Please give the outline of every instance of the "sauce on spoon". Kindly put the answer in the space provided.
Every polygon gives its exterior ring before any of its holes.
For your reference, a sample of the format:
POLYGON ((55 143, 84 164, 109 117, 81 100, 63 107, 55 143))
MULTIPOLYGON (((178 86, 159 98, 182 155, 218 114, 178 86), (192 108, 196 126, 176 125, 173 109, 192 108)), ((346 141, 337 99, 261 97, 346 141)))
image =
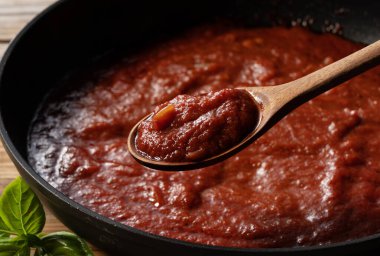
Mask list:
POLYGON ((242 90, 236 89, 224 89, 219 91, 197 96, 184 95, 180 95, 169 101, 157 107, 152 116, 142 122, 138 127, 135 143, 138 151, 141 155, 151 159, 160 161, 177 162, 198 161, 216 155, 237 144, 249 134, 255 127, 258 122, 259 112, 258 108, 250 94, 242 90))

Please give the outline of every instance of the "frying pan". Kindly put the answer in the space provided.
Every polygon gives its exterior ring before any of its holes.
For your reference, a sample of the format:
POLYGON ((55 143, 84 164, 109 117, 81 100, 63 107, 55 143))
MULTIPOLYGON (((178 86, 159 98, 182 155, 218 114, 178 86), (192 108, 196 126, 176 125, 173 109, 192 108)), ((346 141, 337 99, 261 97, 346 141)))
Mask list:
POLYGON ((328 1, 321 0, 297 1, 264 0, 178 1, 155 1, 141 0, 137 1, 117 0, 61 0, 50 7, 33 20, 16 38, 6 52, 0 65, 0 131, 5 147, 20 173, 44 202, 63 223, 83 237, 97 246, 117 255, 254 255, 375 255, 380 248, 380 234, 370 236, 342 243, 308 247, 267 249, 249 249, 209 246, 184 242, 150 234, 118 223, 89 210, 68 198, 45 181, 31 168, 27 161, 26 142, 29 125, 36 110, 46 94, 69 72, 86 66, 110 52, 122 51, 125 55, 161 38, 173 35, 195 25, 221 18, 236 21, 248 26, 298 25, 307 26, 317 32, 333 32, 357 42, 370 43, 380 38, 380 2, 371 0, 347 1, 332 0, 328 1))

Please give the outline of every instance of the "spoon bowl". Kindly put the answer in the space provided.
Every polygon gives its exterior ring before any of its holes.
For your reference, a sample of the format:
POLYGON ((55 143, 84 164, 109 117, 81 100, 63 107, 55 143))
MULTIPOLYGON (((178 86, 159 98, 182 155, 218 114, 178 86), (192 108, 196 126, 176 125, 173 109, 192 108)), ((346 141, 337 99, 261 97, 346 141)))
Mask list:
POLYGON ((310 74, 291 82, 275 86, 255 87, 241 87, 236 89, 245 90, 250 94, 258 109, 259 114, 257 124, 248 135, 236 145, 214 156, 199 161, 185 162, 173 162, 154 160, 146 157, 137 150, 135 141, 139 125, 145 120, 151 117, 152 113, 148 115, 138 122, 132 129, 128 137, 128 149, 132 156, 141 164, 151 168, 160 170, 181 171, 201 168, 212 165, 224 160, 240 151, 263 135, 269 129, 276 123, 293 110, 304 103, 361 73, 379 64, 380 60, 380 40, 342 59, 320 69, 310 74))

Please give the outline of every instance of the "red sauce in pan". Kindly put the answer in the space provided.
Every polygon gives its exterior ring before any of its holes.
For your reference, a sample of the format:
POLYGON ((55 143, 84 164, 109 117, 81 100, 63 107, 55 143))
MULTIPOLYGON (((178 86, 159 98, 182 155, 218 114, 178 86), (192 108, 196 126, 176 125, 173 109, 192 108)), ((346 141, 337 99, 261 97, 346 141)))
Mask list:
POLYGON ((144 121, 139 125, 137 135, 135 140, 136 146, 140 153, 148 158, 160 161, 178 162, 197 161, 214 156, 225 151, 239 143, 249 133, 254 130, 258 120, 258 109, 252 97, 246 91, 235 89, 224 89, 219 91, 197 96, 180 95, 169 101, 157 107, 152 117, 144 121))
POLYGON ((324 244, 348 240, 380 232, 380 69, 376 68, 304 104, 286 117, 248 148, 223 162, 207 168, 185 172, 169 172, 155 171, 139 165, 128 153, 126 140, 131 127, 156 107, 180 94, 198 95, 210 91, 236 87, 243 83, 259 86, 275 85, 291 81, 358 50, 361 46, 330 34, 318 35, 299 28, 264 28, 260 29, 238 28, 224 28, 211 26, 197 29, 177 38, 160 44, 110 67, 104 72, 99 72, 98 78, 83 82, 83 86, 57 99, 47 101, 32 126, 28 148, 30 162, 41 176, 69 197, 88 208, 122 223, 155 234, 202 244, 239 247, 279 247, 324 244))

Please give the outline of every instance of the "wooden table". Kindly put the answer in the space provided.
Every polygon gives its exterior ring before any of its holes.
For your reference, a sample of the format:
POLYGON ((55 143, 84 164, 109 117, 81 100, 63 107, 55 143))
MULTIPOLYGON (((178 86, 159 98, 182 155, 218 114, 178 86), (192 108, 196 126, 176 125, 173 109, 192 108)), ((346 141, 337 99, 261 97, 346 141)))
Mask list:
MULTIPOLYGON (((31 20, 34 16, 53 2, 55 0, 0 0, 0 59, 9 43, 26 23, 31 20)), ((19 175, 15 167, 11 161, 0 142, 0 193, 6 185, 19 175)), ((69 230, 46 209, 47 214, 47 219, 44 232, 48 233, 58 231, 69 230)), ((94 247, 92 248, 96 256, 107 255, 94 247)))

